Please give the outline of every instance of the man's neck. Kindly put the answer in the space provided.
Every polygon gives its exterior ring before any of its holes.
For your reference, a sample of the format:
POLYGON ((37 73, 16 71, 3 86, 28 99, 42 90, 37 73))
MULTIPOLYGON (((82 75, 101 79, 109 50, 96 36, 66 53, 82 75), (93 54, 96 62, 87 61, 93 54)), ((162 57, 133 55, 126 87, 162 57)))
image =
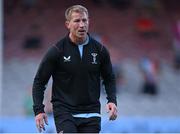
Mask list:
POLYGON ((84 39, 80 38, 74 38, 70 33, 69 37, 72 42, 78 45, 78 44, 82 44, 86 41, 88 34, 84 39))

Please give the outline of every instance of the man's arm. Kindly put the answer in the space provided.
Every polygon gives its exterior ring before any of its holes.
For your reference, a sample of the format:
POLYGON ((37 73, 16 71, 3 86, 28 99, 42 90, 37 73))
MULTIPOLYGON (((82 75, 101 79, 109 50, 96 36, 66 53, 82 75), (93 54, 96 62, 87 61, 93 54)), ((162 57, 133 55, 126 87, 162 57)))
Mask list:
POLYGON ((46 88, 46 86, 52 74, 55 69, 56 63, 57 52, 56 48, 53 47, 48 50, 48 51, 45 55, 40 64, 38 70, 34 79, 33 87, 32 91, 33 101, 33 108, 35 116, 36 125, 39 131, 41 132, 44 127, 44 121, 47 125, 47 116, 44 111, 44 106, 43 102, 44 96, 44 92, 46 88))
POLYGON ((116 83, 115 76, 112 69, 112 64, 110 58, 110 56, 108 51, 104 46, 102 49, 101 55, 102 59, 100 60, 102 60, 101 67, 101 74, 103 79, 103 83, 105 86, 106 93, 107 95, 107 99, 108 101, 107 106, 106 106, 110 117, 108 118, 111 120, 115 120, 117 116, 117 108, 116 91, 116 83))

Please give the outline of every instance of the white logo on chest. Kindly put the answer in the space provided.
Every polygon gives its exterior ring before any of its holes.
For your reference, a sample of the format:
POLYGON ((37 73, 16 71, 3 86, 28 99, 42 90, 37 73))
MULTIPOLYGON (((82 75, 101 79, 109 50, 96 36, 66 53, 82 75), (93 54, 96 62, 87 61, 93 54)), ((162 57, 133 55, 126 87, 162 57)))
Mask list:
POLYGON ((71 56, 65 57, 64 55, 63 59, 64 57, 64 62, 70 62, 71 60, 71 58, 70 60, 71 56))
POLYGON ((98 64, 97 63, 96 59, 97 53, 91 53, 91 54, 93 58, 93 62, 90 63, 94 64, 98 64))

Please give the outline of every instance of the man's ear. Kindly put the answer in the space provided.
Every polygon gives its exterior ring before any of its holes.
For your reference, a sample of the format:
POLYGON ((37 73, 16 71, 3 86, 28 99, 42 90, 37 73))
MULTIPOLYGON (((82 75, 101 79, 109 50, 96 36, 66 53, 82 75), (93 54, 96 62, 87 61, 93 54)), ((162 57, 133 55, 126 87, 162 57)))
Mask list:
POLYGON ((65 25, 68 30, 69 28, 69 21, 65 21, 65 25))

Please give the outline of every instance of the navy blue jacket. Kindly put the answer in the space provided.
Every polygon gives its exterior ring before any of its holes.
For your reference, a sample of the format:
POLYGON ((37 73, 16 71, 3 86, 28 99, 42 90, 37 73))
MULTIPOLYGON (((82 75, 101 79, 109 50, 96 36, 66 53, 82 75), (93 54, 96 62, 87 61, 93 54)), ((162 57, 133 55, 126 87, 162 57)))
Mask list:
POLYGON ((53 111, 55 115, 62 114, 68 112, 73 114, 82 113, 100 113, 100 100, 99 102, 100 94, 100 82, 102 77, 104 83, 108 102, 112 102, 117 104, 116 99, 116 94, 115 77, 112 70, 112 66, 109 54, 106 48, 98 42, 91 37, 89 39, 89 43, 84 46, 82 58, 80 56, 79 50, 77 45, 72 42, 68 36, 66 36, 55 45, 49 48, 47 52, 41 62, 36 75, 34 79, 33 88, 33 101, 34 105, 33 105, 35 116, 39 113, 44 112, 44 106, 43 102, 44 96, 44 91, 49 80, 51 76, 53 80, 52 91, 52 99, 51 101, 53 105, 53 111))

